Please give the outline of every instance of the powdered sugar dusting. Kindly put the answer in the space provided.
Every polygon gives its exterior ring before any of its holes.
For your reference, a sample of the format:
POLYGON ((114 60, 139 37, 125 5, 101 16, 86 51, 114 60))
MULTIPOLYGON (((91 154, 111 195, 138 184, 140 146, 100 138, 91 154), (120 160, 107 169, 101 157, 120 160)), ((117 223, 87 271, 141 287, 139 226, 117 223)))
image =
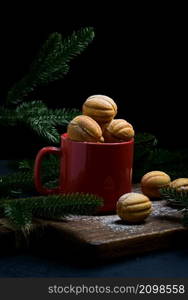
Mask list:
POLYGON ((115 232, 123 232, 125 231, 129 233, 140 233, 146 231, 149 227, 152 232, 152 226, 154 219, 163 219, 167 218, 171 217, 180 218, 181 214, 177 211, 179 210, 166 206, 166 201, 162 200, 164 201, 153 201, 152 204, 152 211, 150 215, 146 220, 145 222, 138 224, 127 224, 121 220, 119 216, 116 214, 112 215, 88 216, 74 216, 76 215, 67 216, 66 219, 68 221, 80 221, 84 222, 85 221, 87 223, 96 222, 110 229, 115 232))

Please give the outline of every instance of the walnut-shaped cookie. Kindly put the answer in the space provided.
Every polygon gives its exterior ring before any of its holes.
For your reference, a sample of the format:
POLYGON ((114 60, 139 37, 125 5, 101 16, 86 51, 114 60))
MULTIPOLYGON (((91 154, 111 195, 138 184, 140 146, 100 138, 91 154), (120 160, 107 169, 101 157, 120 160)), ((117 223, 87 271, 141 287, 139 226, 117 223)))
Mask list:
POLYGON ((123 119, 115 119, 110 122, 110 124, 104 129, 103 133, 104 141, 107 142, 111 143, 116 142, 123 142, 131 140, 134 136, 134 131, 133 127, 130 123, 123 119))
POLYGON ((142 177, 141 182, 141 189, 144 195, 145 195, 151 198, 158 198, 161 196, 160 193, 159 189, 161 188, 169 185, 171 181, 171 179, 167 173, 160 171, 152 171, 147 173, 142 177))
POLYGON ((68 126, 67 131, 68 135, 71 140, 82 142, 103 142, 104 140, 102 136, 102 131, 100 127, 96 121, 91 118, 87 116, 81 115, 80 115, 71 120, 68 126))
POLYGON ((101 127, 102 128, 107 124, 116 116, 117 112, 117 106, 113 99, 110 98, 110 97, 103 95, 94 95, 87 98, 82 107, 82 111, 83 115, 85 115, 89 116, 97 122, 101 127))
POLYGON ((121 196, 117 202, 116 209, 118 216, 124 221, 131 223, 136 223, 144 221, 150 214, 152 210, 152 203, 148 197, 142 194, 138 193, 135 193, 131 192, 133 193, 128 193, 121 196))
POLYGON ((169 186, 176 189, 178 191, 188 191, 188 178, 179 178, 171 182, 169 186))

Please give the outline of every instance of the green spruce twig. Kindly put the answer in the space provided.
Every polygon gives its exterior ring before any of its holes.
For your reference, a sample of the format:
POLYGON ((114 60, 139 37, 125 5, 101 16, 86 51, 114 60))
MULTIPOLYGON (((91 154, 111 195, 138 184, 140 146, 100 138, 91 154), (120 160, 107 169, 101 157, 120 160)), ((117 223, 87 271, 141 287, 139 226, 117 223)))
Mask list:
POLYGON ((14 173, 2 176, 0 176, 0 197, 14 197, 19 195, 20 194, 29 193, 34 191, 33 172, 24 171, 20 171, 14 173))
POLYGON ((64 130, 64 128, 76 115, 80 114, 80 111, 73 109, 49 109, 41 100, 33 101, 33 100, 30 94, 35 91, 36 92, 37 88, 47 85, 54 81, 61 79, 68 73, 71 60, 83 52, 92 41, 94 37, 94 31, 92 27, 86 27, 72 33, 70 37, 63 39, 60 33, 52 33, 42 47, 33 62, 27 74, 19 81, 15 83, 8 92, 5 106, 0 108, 0 126, 7 127, 20 125, 24 127, 29 127, 43 142, 53 144, 59 144, 60 140, 60 135, 58 129, 64 130))
POLYGON ((181 191, 171 187, 164 187, 160 189, 160 191, 161 195, 166 199, 169 205, 176 206, 176 207, 181 209, 184 208, 188 209, 188 191, 185 190, 181 190, 181 191))
POLYGON ((58 144, 60 135, 57 130, 57 126, 65 126, 76 116, 81 112, 77 109, 48 109, 46 105, 41 101, 32 101, 28 103, 25 102, 18 106, 15 110, 9 109, 5 109, 5 115, 3 114, 3 110, 1 110, 0 119, 0 123, 5 124, 5 122, 7 126, 14 126, 19 123, 23 126, 28 127, 47 142, 52 143, 58 144))
POLYGON ((167 201, 167 203, 168 205, 178 209, 179 210, 181 210, 183 216, 182 223, 187 226, 188 224, 188 191, 183 190, 181 191, 174 189, 176 188, 168 187, 164 187, 160 189, 161 196, 162 195, 167 201))
POLYGON ((55 32, 50 35, 48 39, 44 44, 36 57, 30 68, 29 73, 18 82, 9 90, 7 98, 7 104, 17 104, 23 102, 26 96, 27 96, 37 88, 48 84, 51 82, 61 79, 68 73, 69 67, 68 63, 76 56, 82 53, 93 39, 94 37, 94 32, 92 27, 86 27, 88 28, 83 28, 76 32, 75 32, 69 37, 63 40, 61 34, 55 32))
MULTIPOLYGON (((16 167, 16 172, 11 173, 7 175, 0 176, 0 197, 11 197, 15 198, 19 196, 22 197, 26 195, 36 195, 36 191, 35 191, 33 171, 34 167, 34 160, 23 160, 18 162, 14 167, 16 167)), ((42 170, 41 175, 42 181, 44 186, 50 187, 52 188, 58 185, 57 181, 59 177, 59 161, 57 157, 53 155, 49 155, 45 157, 42 163, 41 170, 42 170)))
POLYGON ((33 223, 33 218, 43 218, 52 219, 61 217, 72 214, 84 215, 91 214, 95 213, 98 207, 102 206, 103 202, 102 198, 91 194, 76 193, 72 194, 65 194, 44 196, 40 196, 24 198, 12 199, 1 199, 0 203, 1 217, 7 218, 12 227, 16 230, 19 230, 28 232, 30 227, 32 227, 33 223))

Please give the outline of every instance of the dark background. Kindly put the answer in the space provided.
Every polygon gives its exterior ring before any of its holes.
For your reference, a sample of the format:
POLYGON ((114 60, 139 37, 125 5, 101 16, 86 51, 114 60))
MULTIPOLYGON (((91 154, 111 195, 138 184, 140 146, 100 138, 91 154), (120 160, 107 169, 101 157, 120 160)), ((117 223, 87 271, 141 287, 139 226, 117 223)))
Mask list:
POLYGON ((185 78, 187 50, 186 42, 187 38, 186 27, 186 20, 184 14, 184 8, 173 6, 165 8, 161 7, 136 6, 131 8, 125 7, 124 8, 111 6, 97 7, 91 2, 86 11, 80 9, 81 15, 74 3, 70 8, 54 6, 47 10, 45 5, 40 11, 38 7, 13 7, 1 12, 0 35, 1 33, 0 63, 1 67, 0 96, 1 104, 4 101, 8 88, 26 73, 32 60, 40 47, 52 32, 60 32, 64 36, 70 35, 72 31, 87 26, 93 26, 95 31, 95 39, 85 52, 72 61, 69 74, 62 80, 40 89, 37 93, 37 98, 42 99, 51 107, 73 107, 81 109, 83 103, 87 97, 93 94, 104 94, 113 98, 118 106, 118 117, 123 118, 132 123, 136 131, 145 131, 155 134, 161 144, 166 147, 187 146, 187 113, 184 101, 187 97, 187 82, 185 78))
MULTIPOLYGON (((42 99, 53 107, 74 107, 81 108, 82 103, 89 96, 96 93, 106 94, 115 100, 119 109, 118 116, 126 119, 131 122, 137 131, 146 131, 156 134, 161 144, 166 147, 187 146, 187 110, 185 101, 187 97, 187 9, 180 4, 177 8, 177 3, 165 5, 155 4, 133 3, 131 8, 124 3, 124 7, 120 7, 116 0, 116 7, 107 3, 102 9, 101 4, 95 7, 96 2, 88 1, 88 7, 80 7, 80 0, 77 7, 74 2, 70 8, 65 7, 64 1, 60 1, 61 7, 54 1, 50 2, 48 9, 46 1, 40 9, 38 4, 23 3, 19 6, 18 1, 14 4, 10 3, 7 9, 0 7, 0 100, 3 104, 9 87, 27 72, 29 65, 39 48, 53 31, 61 32, 65 37, 81 27, 88 26, 94 26, 96 35, 93 42, 83 54, 72 61, 69 74, 61 81, 39 90, 38 98, 42 99)), ((97 267, 92 271, 88 268, 81 272, 79 268, 67 268, 67 256, 65 268, 59 262, 49 265, 50 261, 43 261, 22 257, 7 258, 7 262, 3 256, 1 276, 42 276, 97 276, 101 275, 108 276, 154 276, 181 277, 187 274, 186 253, 176 252, 173 246, 172 253, 160 253, 142 258, 138 257, 107 267, 97 267)), ((11 154, 17 150, 17 155, 22 152, 18 149, 20 132, 3 131, 0 127, 1 137, 0 151, 9 156, 9 151, 5 139, 8 139, 11 154)), ((27 145, 23 136, 22 142, 23 154, 27 145)))

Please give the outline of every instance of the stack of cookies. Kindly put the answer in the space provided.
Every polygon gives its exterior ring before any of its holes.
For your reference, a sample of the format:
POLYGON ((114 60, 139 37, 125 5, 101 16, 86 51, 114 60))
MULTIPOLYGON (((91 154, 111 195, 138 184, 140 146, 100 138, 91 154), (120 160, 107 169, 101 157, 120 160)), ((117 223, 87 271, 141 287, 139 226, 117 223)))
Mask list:
POLYGON ((87 142, 110 143, 115 143, 126 142, 130 140, 134 137, 134 131, 133 127, 130 123, 125 120, 121 119, 114 119, 117 114, 117 106, 113 99, 109 97, 102 95, 93 95, 86 99, 83 105, 82 110, 82 114, 74 118, 69 124, 67 130, 68 135, 71 140, 82 142, 87 142))
MULTIPOLYGON (((67 130, 68 136, 70 140, 81 142, 108 143, 118 143, 130 141, 134 136, 134 130, 132 125, 124 119, 115 119, 117 112, 117 106, 113 99, 103 95, 93 95, 86 99, 82 107, 82 114, 74 118, 69 124, 67 130)), ((116 209, 117 213, 121 219, 129 223, 136 223, 143 222, 150 214, 152 210, 152 203, 151 199, 160 199, 160 187, 170 186, 178 191, 188 190, 188 178, 179 178, 173 181, 172 182, 169 175, 161 171, 150 171, 143 176, 141 180, 141 188, 142 194, 138 193, 128 193, 123 195, 118 199, 116 209)))

